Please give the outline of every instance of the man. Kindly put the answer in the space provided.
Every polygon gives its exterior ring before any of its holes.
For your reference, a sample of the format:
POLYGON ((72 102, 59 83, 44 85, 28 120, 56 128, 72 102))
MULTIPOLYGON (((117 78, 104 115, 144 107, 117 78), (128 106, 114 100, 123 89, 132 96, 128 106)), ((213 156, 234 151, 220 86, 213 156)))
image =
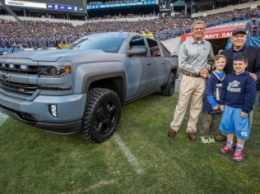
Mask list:
POLYGON ((192 141, 197 139, 196 133, 197 129, 196 125, 202 108, 202 101, 203 95, 205 88, 205 78, 207 78, 209 74, 207 68, 208 59, 212 60, 214 56, 213 51, 211 44, 207 41, 203 39, 206 25, 204 21, 199 20, 194 22, 191 26, 191 38, 188 39, 181 44, 179 52, 179 68, 183 75, 181 81, 180 86, 179 97, 177 105, 175 110, 173 119, 170 125, 170 130, 167 137, 174 138, 181 125, 188 105, 191 98, 190 115, 186 130, 188 136, 192 141))
POLYGON ((247 31, 250 36, 258 36, 260 35, 259 33, 260 27, 260 23, 257 19, 257 14, 253 13, 249 16, 251 16, 251 20, 246 23, 246 27, 245 27, 247 31))
MULTIPOLYGON (((232 33, 231 39, 232 45, 232 47, 221 52, 221 54, 225 55, 227 58, 227 63, 225 68, 224 69, 225 73, 228 74, 233 70, 233 59, 237 56, 242 54, 246 57, 248 58, 248 65, 246 69, 247 70, 249 71, 251 76, 254 80, 259 82, 260 80, 260 48, 251 46, 245 45, 247 37, 246 30, 241 28, 236 28, 232 33)), ((224 134, 220 134, 216 136, 216 140, 219 141, 225 141, 226 139, 226 135, 224 134)))

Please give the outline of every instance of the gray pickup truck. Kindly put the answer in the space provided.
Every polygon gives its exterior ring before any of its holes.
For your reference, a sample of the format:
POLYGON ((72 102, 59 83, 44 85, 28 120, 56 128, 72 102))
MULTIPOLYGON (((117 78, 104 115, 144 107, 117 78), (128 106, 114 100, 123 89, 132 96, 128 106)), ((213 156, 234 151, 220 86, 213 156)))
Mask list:
POLYGON ((53 50, 49 50, 23 51, 4 55, 0 57, 0 108, 1 112, 21 121, 35 126, 56 134, 71 134, 76 132, 80 133, 82 138, 95 142, 103 142, 112 136, 115 131, 120 119, 122 105, 157 91, 161 91, 162 95, 171 96, 174 91, 178 62, 177 57, 171 57, 169 51, 159 42, 153 39, 135 33, 127 32, 110 32, 106 33, 99 33, 83 37, 72 43, 67 49, 53 50))

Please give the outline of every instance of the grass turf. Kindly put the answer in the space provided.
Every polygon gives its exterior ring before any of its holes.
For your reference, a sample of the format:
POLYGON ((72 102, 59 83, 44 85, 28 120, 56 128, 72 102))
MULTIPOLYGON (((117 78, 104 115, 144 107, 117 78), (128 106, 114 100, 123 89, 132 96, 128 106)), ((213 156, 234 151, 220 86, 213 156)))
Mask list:
POLYGON ((170 97, 165 97, 156 93, 123 107, 121 121, 116 132, 137 160, 144 172, 138 173, 118 146, 114 137, 104 143, 96 144, 80 139, 77 134, 69 136, 60 136, 47 133, 41 130, 8 118, 1 127, 0 134, 0 194, 25 193, 61 193, 66 194, 91 193, 163 193, 260 193, 260 152, 259 148, 260 142, 260 115, 259 108, 255 107, 251 137, 245 147, 246 155, 245 160, 239 163, 233 162, 230 155, 225 156, 220 153, 220 148, 224 145, 223 141, 212 144, 202 144, 198 139, 195 143, 188 139, 185 130, 188 114, 187 113, 180 130, 174 139, 168 139, 167 134, 177 100, 177 93, 170 97))

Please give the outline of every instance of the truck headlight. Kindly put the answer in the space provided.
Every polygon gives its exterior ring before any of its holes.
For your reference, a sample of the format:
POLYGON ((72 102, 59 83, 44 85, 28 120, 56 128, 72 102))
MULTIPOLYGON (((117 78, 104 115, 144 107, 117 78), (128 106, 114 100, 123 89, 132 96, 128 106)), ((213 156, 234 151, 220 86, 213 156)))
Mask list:
POLYGON ((40 66, 39 69, 39 76, 41 77, 58 78, 59 78, 71 73, 71 66, 67 65, 68 66, 40 66))

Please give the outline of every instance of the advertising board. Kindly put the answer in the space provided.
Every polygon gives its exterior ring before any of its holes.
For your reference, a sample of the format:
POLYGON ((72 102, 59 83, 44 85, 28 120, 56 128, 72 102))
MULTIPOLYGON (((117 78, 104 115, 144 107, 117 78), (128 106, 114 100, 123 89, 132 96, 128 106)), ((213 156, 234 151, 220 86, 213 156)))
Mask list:
POLYGON ((84 12, 84 0, 41 0, 5 0, 5 4, 9 6, 14 6, 19 7, 30 8, 43 9, 59 11, 72 12, 84 12))

